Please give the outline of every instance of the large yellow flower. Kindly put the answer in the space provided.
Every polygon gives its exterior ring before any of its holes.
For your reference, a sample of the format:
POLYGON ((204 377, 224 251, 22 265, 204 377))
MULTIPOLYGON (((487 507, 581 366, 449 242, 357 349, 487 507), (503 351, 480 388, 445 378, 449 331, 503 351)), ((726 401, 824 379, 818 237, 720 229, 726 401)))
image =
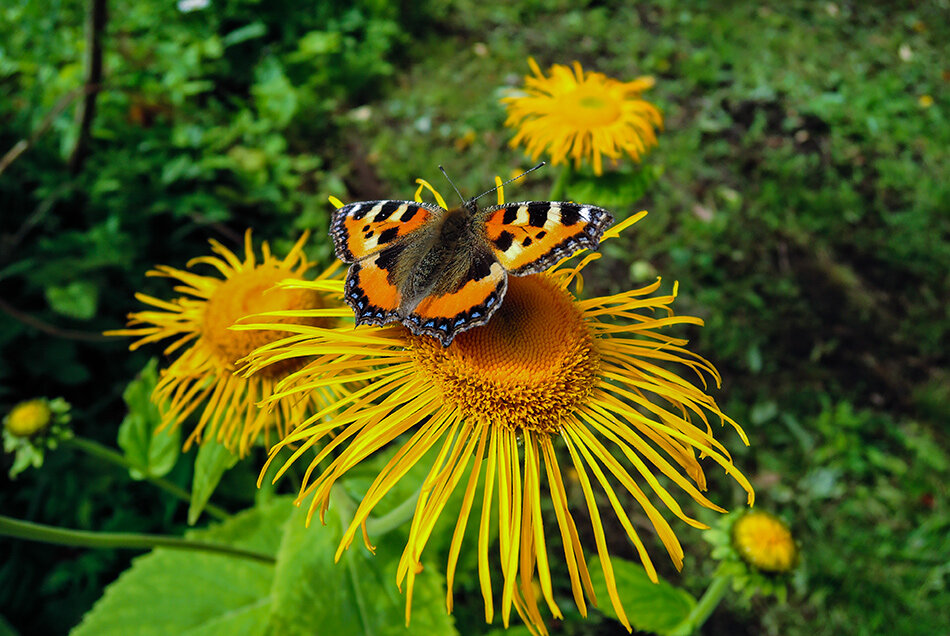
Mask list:
POLYGON ((509 112, 505 125, 518 130, 510 143, 513 148, 523 144, 534 160, 545 152, 555 165, 573 159, 577 168, 585 160, 590 161, 596 174, 602 175, 602 156, 616 160, 626 153, 636 162, 652 146, 657 145, 656 130, 662 127, 662 116, 657 108, 639 96, 654 84, 652 77, 642 77, 629 82, 618 81, 597 72, 585 72, 578 61, 572 67, 556 64, 551 67, 549 77, 543 74, 534 59, 528 58, 533 75, 526 76, 524 94, 503 98, 509 112))
MULTIPOLYGON (((167 355, 183 349, 176 359, 164 369, 153 393, 153 400, 165 406, 163 426, 178 426, 199 406, 205 405, 197 424, 185 441, 185 449, 211 434, 220 442, 243 455, 262 432, 266 435, 274 428, 278 439, 287 434, 287 423, 301 420, 310 403, 309 399, 277 400, 274 409, 263 411, 256 404, 271 394, 276 383, 300 366, 303 361, 271 365, 246 378, 235 373, 235 363, 258 347, 288 335, 279 331, 265 332, 234 331, 229 328, 237 321, 251 314, 277 310, 310 310, 306 318, 287 317, 282 321, 290 323, 300 322, 314 327, 332 325, 333 318, 322 315, 322 308, 329 303, 326 294, 307 289, 271 289, 284 279, 299 280, 312 265, 302 253, 307 234, 300 238, 284 259, 274 258, 266 241, 262 246, 263 259, 256 260, 249 229, 245 236, 245 253, 243 261, 217 241, 211 240, 212 250, 218 255, 195 258, 187 266, 206 265, 216 269, 220 276, 203 275, 166 266, 158 266, 146 275, 170 278, 179 283, 174 290, 185 295, 169 301, 138 293, 136 299, 157 309, 129 314, 129 328, 106 332, 110 335, 138 337, 129 349, 134 350, 148 343, 174 338, 163 352, 167 355)), ((325 280, 336 268, 336 264, 316 279, 325 280)))
MULTIPOLYGON (((676 295, 652 296, 660 284, 586 301, 575 296, 582 288, 581 270, 598 255, 590 254, 575 267, 561 263, 544 274, 510 278, 506 299, 488 324, 459 334, 449 347, 397 325, 329 328, 309 325, 286 326, 295 336, 273 343, 251 354, 250 373, 272 364, 317 357, 322 364, 303 367, 278 384, 270 401, 304 397, 312 390, 335 385, 349 393, 303 421, 272 450, 271 461, 282 447, 294 449, 275 479, 313 449, 297 503, 312 495, 309 515, 326 513, 333 484, 366 458, 398 438, 402 445, 366 492, 338 548, 337 559, 362 527, 364 540, 370 548, 365 523, 378 502, 431 449, 438 454, 420 490, 406 546, 398 568, 398 583, 407 587, 406 621, 409 617, 414 578, 422 571, 421 554, 451 494, 464 482, 463 503, 451 543, 447 572, 449 612, 457 559, 474 506, 477 510, 479 580, 489 623, 495 612, 489 553, 491 523, 498 523, 501 584, 500 612, 507 626, 512 606, 535 630, 546 632, 538 604, 541 599, 556 618, 562 615, 552 588, 548 549, 553 525, 557 527, 576 605, 586 615, 586 598, 596 602, 579 533, 563 478, 562 462, 577 475, 613 606, 620 620, 630 629, 616 589, 597 493, 602 492, 654 581, 656 571, 627 510, 637 504, 653 525, 677 568, 682 565, 683 549, 654 500, 692 527, 707 527, 687 515, 654 470, 706 508, 724 511, 701 493, 706 486, 702 456, 719 465, 746 490, 752 503, 752 488, 713 433, 711 422, 729 423, 746 442, 742 429, 721 412, 713 398, 672 370, 679 367, 695 373, 705 387, 706 378, 720 379, 712 364, 685 349, 685 341, 662 333, 669 326, 703 323, 699 318, 674 316, 669 308, 676 295), (541 502, 546 495, 552 501, 555 519, 542 519, 541 502), (537 575, 541 598, 533 585, 537 575)), ((339 295, 344 287, 337 280, 286 282, 281 288, 339 295)), ((644 212, 605 234, 608 239, 643 216, 644 212)), ((351 310, 340 306, 337 317, 346 319, 351 310)), ((269 325, 243 325, 265 330, 269 325)))

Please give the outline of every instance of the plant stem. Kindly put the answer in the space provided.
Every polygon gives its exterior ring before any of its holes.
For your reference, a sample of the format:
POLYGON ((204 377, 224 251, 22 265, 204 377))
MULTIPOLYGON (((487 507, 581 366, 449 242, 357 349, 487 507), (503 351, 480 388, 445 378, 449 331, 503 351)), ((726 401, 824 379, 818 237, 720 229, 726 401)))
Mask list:
MULTIPOLYGON (((78 437, 74 437, 65 442, 94 457, 117 465, 128 470, 134 470, 138 468, 134 465, 122 454, 95 441, 78 437)), ((164 478, 147 475, 143 478, 162 490, 183 501, 190 503, 191 497, 187 491, 164 478)), ((218 520, 227 520, 230 516, 228 512, 219 507, 209 503, 205 506, 204 511, 218 520)))
POLYGON ((573 169, 569 160, 562 168, 555 182, 552 187, 549 197, 549 200, 554 201, 562 201, 564 199, 568 184, 573 176, 573 169))
POLYGON ((337 507, 337 513, 341 521, 341 525, 345 525, 351 521, 356 509, 356 503, 346 492, 343 486, 339 484, 332 487, 330 493, 330 497, 331 503, 337 507))
POLYGON ((221 554, 271 564, 276 562, 272 556, 265 554, 226 545, 167 536, 129 533, 107 533, 62 529, 51 526, 24 521, 0 515, 0 535, 22 539, 69 546, 128 549, 149 549, 161 547, 221 554))
POLYGON ((730 575, 717 574, 701 598, 686 618, 675 628, 670 632, 670 636, 688 636, 697 632, 716 608, 724 596, 728 589, 731 579, 730 575))
POLYGON ((414 514, 419 493, 417 490, 415 493, 389 512, 382 516, 369 518, 366 523, 367 533, 373 536, 381 536, 401 526, 411 519, 414 514))
MULTIPOLYGON (((389 512, 380 517, 369 517, 366 521, 366 529, 368 534, 374 537, 381 536, 401 526, 411 519, 414 513, 419 491, 417 491, 389 512)), ((351 522, 357 508, 357 504, 349 495, 342 486, 334 486, 331 490, 331 502, 336 506, 341 523, 345 525, 351 522)))

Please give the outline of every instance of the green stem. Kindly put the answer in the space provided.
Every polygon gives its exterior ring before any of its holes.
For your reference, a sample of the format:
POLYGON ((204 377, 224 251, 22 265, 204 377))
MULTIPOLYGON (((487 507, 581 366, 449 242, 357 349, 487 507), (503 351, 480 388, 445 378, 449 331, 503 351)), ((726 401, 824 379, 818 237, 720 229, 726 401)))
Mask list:
POLYGON ((381 536, 403 525, 412 518, 415 512, 419 491, 416 492, 389 512, 382 516, 369 518, 366 525, 368 534, 373 537, 381 536))
MULTIPOLYGON (((95 441, 78 437, 74 437, 65 442, 92 456, 114 464, 128 470, 135 470, 139 469, 122 454, 95 441)), ((183 501, 191 503, 191 496, 187 491, 164 478, 147 475, 143 478, 162 490, 183 501)), ((219 507, 209 503, 203 510, 218 520, 225 520, 231 517, 228 512, 219 507)))
POLYGON ((731 579, 730 575, 717 574, 701 598, 688 615, 676 628, 670 632, 670 636, 688 636, 697 632, 716 608, 728 590, 731 579))
POLYGON ((573 169, 569 160, 562 168, 555 182, 552 187, 549 197, 549 200, 554 201, 562 201, 564 199, 568 184, 573 176, 573 169))
MULTIPOLYGON (((385 534, 401 526, 411 519, 414 513, 419 491, 417 491, 389 512, 380 517, 369 517, 366 522, 367 533, 374 538, 385 534)), ((342 486, 334 486, 331 490, 331 502, 336 507, 338 515, 343 525, 349 524, 352 520, 358 505, 349 495, 342 486)))
POLYGON ((0 535, 22 539, 62 545, 83 547, 129 549, 150 549, 160 547, 214 553, 253 560, 274 565, 275 559, 270 555, 220 544, 166 536, 129 533, 109 533, 71 530, 19 520, 0 514, 0 535))
POLYGON ((331 503, 337 507, 337 513, 341 521, 341 525, 345 525, 351 521, 356 509, 356 503, 346 492, 342 484, 332 486, 330 493, 330 497, 331 503))

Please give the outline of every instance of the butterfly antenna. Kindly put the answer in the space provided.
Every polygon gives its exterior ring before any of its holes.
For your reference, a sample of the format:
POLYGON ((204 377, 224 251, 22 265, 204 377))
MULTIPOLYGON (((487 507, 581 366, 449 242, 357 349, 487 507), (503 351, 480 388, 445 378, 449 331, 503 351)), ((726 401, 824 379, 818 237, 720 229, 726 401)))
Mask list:
POLYGON ((466 202, 464 198, 461 194, 458 189, 449 177, 441 164, 438 167, 439 169, 456 192, 464 206, 466 202))
POLYGON ((472 201, 476 200, 495 191, 504 186, 523 177, 528 174, 540 168, 547 163, 543 161, 517 176, 499 185, 497 185, 493 188, 473 198, 472 201))

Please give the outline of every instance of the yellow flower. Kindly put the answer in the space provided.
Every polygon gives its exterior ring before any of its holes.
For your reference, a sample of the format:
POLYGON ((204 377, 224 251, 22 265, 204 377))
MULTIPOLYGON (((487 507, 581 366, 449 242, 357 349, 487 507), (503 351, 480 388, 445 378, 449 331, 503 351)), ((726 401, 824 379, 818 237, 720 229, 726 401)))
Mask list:
POLYGON ((918 104, 923 108, 930 108, 934 103, 934 98, 930 95, 926 94, 922 95, 918 98, 918 104))
MULTIPOLYGON (((583 615, 594 596, 579 532, 562 474, 576 472, 613 607, 623 623, 630 628, 616 589, 598 497, 605 497, 654 582, 657 574, 628 510, 633 500, 651 522, 677 567, 682 565, 683 549, 654 500, 697 529, 707 526, 686 515, 654 470, 705 507, 724 512, 700 492, 706 488, 704 468, 696 453, 717 463, 753 497, 751 486, 713 435, 712 420, 730 424, 746 442, 742 429, 720 411, 713 398, 669 368, 678 366, 696 374, 705 387, 706 378, 720 379, 711 364, 682 347, 687 342, 662 333, 666 326, 703 323, 699 318, 673 316, 669 308, 676 294, 651 297, 660 283, 611 296, 580 300, 567 289, 582 290, 581 270, 599 255, 591 253, 576 266, 560 264, 543 274, 510 278, 506 298, 489 323, 459 334, 448 348, 425 336, 415 336, 400 325, 324 328, 307 325, 288 327, 296 337, 257 351, 249 359, 252 372, 274 362, 319 357, 323 362, 298 370, 276 386, 272 401, 303 397, 313 388, 335 386, 347 394, 303 421, 271 451, 270 462, 283 447, 294 449, 274 480, 313 449, 297 503, 312 495, 308 520, 319 508, 321 520, 328 509, 332 485, 358 464, 398 438, 402 445, 366 492, 337 549, 338 559, 362 527, 364 543, 372 550, 364 525, 375 506, 430 449, 437 455, 421 488, 397 576, 400 587, 406 583, 408 624, 414 579, 422 571, 421 554, 451 494, 461 487, 464 494, 449 553, 447 608, 452 610, 452 587, 463 536, 476 509, 478 574, 488 623, 496 611, 489 565, 490 524, 498 523, 502 579, 500 612, 507 626, 512 607, 535 630, 546 632, 538 604, 541 599, 556 618, 562 616, 553 591, 547 546, 553 531, 558 532, 575 602, 583 615), (556 521, 542 519, 543 490, 548 491, 556 521)), ((282 284, 282 288, 340 294, 344 285, 338 281, 299 281, 282 284)), ((643 216, 643 212, 605 234, 607 239, 643 216)), ((342 320, 352 312, 341 305, 336 315, 342 320)))
POLYGON ((20 437, 29 437, 43 431, 50 423, 53 414, 46 399, 35 399, 19 403, 11 410, 4 420, 4 427, 10 434, 20 437))
POLYGON ((625 153, 636 162, 652 146, 657 145, 656 130, 662 127, 662 116, 656 107, 639 97, 655 83, 652 77, 644 77, 628 82, 620 82, 597 72, 585 72, 577 61, 572 68, 556 64, 551 67, 549 76, 544 76, 534 59, 528 58, 533 74, 526 77, 524 95, 503 98, 509 112, 505 125, 516 129, 517 133, 510 143, 513 148, 523 144, 534 160, 546 152, 555 166, 572 158, 577 168, 583 160, 591 161, 596 175, 602 175, 602 155, 617 161, 625 153))
MULTIPOLYGON (((333 319, 323 316, 320 308, 327 304, 326 295, 310 290, 272 290, 283 279, 299 280, 312 265, 303 254, 304 234, 282 260, 273 256, 266 241, 262 246, 263 259, 256 260, 249 229, 245 236, 244 261, 215 240, 210 241, 216 255, 196 258, 188 263, 189 269, 198 264, 212 266, 221 276, 200 274, 159 265, 147 275, 169 278, 179 283, 174 289, 185 296, 168 301, 137 293, 136 299, 157 309, 129 314, 129 329, 110 331, 107 335, 138 337, 129 349, 169 338, 175 339, 163 352, 167 355, 185 348, 162 373, 151 398, 164 406, 163 426, 179 426, 198 406, 204 405, 199 421, 185 441, 185 449, 211 434, 227 447, 244 455, 262 432, 267 437, 273 427, 279 439, 287 433, 287 424, 303 417, 310 400, 277 400, 270 411, 259 409, 256 403, 271 394, 276 383, 306 362, 301 360, 267 366, 248 379, 235 373, 235 363, 258 347, 288 335, 279 331, 261 332, 236 331, 229 328, 237 321, 249 315, 275 311, 311 310, 307 318, 287 317, 273 321, 291 323, 302 322, 312 326, 330 326, 333 319)), ((317 278, 322 281, 333 273, 335 266, 317 278)))
POLYGON ((3 419, 2 437, 3 452, 14 455, 9 473, 11 479, 30 467, 38 468, 42 466, 46 451, 56 449, 59 444, 73 436, 72 430, 67 426, 70 420, 70 405, 62 398, 49 399, 39 398, 16 404, 3 419))
POLYGON ((749 511, 742 515, 733 526, 732 534, 733 544, 741 557, 750 565, 761 571, 780 573, 790 571, 797 564, 798 550, 789 528, 784 522, 773 515, 763 511, 749 511))

